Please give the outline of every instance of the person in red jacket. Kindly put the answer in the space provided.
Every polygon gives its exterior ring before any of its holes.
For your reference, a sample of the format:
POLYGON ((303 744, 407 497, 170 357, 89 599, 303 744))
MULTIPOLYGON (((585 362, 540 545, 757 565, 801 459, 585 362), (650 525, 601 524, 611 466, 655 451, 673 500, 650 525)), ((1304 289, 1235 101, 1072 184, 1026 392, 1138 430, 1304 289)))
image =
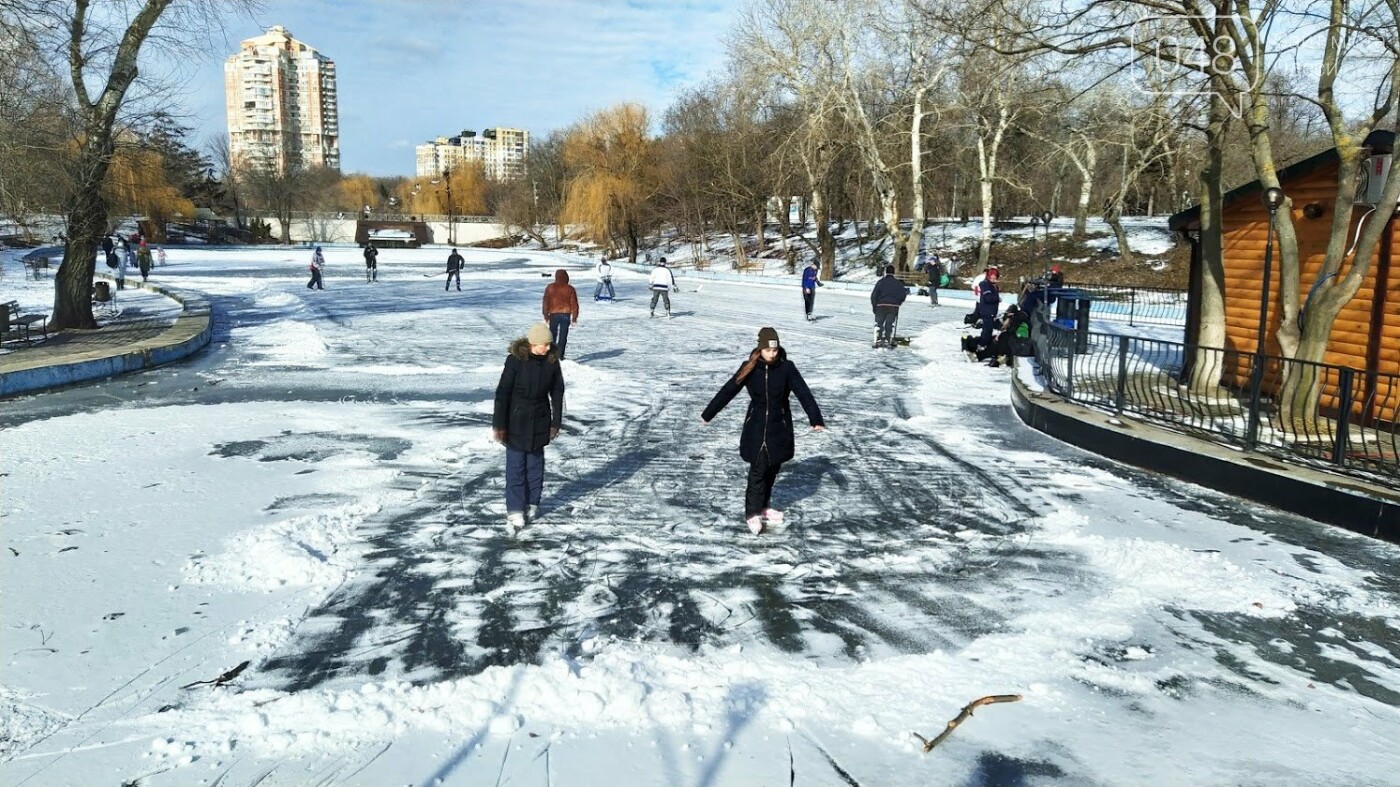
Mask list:
POLYGON ((579 304, 575 288, 569 284, 569 275, 563 268, 555 271, 555 281, 546 287, 543 298, 542 311, 553 338, 553 346, 559 360, 564 360, 569 327, 577 323, 579 313, 579 304))

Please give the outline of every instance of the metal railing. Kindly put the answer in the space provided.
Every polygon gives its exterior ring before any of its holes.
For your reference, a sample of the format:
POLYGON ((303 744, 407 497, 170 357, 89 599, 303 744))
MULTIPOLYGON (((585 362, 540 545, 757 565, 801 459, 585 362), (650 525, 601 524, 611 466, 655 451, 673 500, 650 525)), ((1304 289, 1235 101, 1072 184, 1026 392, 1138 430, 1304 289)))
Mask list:
POLYGON ((1081 324, 1069 329, 1048 319, 1045 309, 1038 309, 1032 321, 1035 358, 1047 389, 1068 400, 1116 414, 1126 414, 1214 441, 1303 464, 1393 484, 1400 478, 1400 375, 1367 373, 1363 370, 1139 337, 1093 333, 1081 324), (1262 371, 1255 386, 1256 364, 1262 357, 1262 371))
POLYGON ((1186 323, 1187 303, 1187 290, 1124 286, 1090 283, 1066 284, 1062 289, 1081 292, 1088 295, 1093 303, 1094 318, 1124 323, 1130 326, 1157 326, 1184 327, 1186 323))

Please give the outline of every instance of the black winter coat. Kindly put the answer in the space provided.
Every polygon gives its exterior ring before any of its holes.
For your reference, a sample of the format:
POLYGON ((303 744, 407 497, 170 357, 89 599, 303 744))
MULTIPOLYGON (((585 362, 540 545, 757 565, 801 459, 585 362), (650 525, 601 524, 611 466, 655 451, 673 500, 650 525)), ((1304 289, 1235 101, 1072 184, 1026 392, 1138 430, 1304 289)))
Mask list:
POLYGON ((794 433, 788 395, 796 395, 812 426, 824 426, 822 414, 809 389, 795 365, 787 361, 785 351, 780 348, 778 356, 771 365, 760 360, 742 383, 736 380, 737 374, 730 377, 705 409, 702 419, 708 423, 743 389, 747 389, 751 398, 741 434, 740 453, 745 462, 754 462, 765 444, 768 450, 769 462, 775 464, 788 461, 794 457, 794 433))
POLYGON ((1000 303, 1000 294, 996 283, 989 280, 984 280, 981 285, 978 305, 975 312, 984 319, 995 319, 1000 303))
POLYGON ((899 306, 906 300, 908 293, 906 285, 893 275, 886 275, 878 280, 871 293, 871 300, 872 308, 883 305, 894 306, 899 306))
POLYGON ((544 357, 531 354, 528 340, 521 338, 512 343, 495 395, 492 430, 505 430, 507 448, 530 452, 544 448, 550 441, 550 433, 561 426, 565 385, 559 361, 553 351, 544 357))

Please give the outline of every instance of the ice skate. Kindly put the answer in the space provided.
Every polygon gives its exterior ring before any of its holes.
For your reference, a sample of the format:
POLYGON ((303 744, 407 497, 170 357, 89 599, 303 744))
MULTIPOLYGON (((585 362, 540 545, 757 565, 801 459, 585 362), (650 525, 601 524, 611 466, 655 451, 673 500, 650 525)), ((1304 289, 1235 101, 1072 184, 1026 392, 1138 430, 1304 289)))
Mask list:
POLYGON ((508 512, 506 518, 506 524, 508 532, 512 535, 516 534, 525 527, 525 516, 523 512, 508 512))
POLYGON ((771 508, 766 508, 761 515, 766 522, 777 525, 782 523, 784 518, 783 512, 779 510, 771 508))
POLYGON ((763 519, 760 515, 754 515, 746 518, 746 523, 750 531, 755 535, 761 534, 764 526, 763 519))
POLYGON ((533 523, 538 519, 539 513, 539 504, 533 504, 528 507, 526 514, 526 520, 533 523))

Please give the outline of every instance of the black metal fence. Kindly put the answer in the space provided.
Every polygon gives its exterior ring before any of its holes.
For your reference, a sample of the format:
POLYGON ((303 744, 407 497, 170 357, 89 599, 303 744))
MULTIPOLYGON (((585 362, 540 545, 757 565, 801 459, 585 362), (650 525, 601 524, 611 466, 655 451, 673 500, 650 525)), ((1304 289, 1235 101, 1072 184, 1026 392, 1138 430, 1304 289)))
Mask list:
MULTIPOLYGON (((1361 370, 1147 338, 1089 332, 1083 322, 1069 328, 1050 319, 1046 309, 1038 309, 1032 325, 1035 357, 1046 388, 1065 399, 1116 414, 1126 414, 1233 446, 1339 472, 1395 483, 1400 477, 1400 429, 1400 375, 1369 374, 1361 370)), ((1099 303, 1095 301, 1092 308, 1097 319, 1099 303)))

